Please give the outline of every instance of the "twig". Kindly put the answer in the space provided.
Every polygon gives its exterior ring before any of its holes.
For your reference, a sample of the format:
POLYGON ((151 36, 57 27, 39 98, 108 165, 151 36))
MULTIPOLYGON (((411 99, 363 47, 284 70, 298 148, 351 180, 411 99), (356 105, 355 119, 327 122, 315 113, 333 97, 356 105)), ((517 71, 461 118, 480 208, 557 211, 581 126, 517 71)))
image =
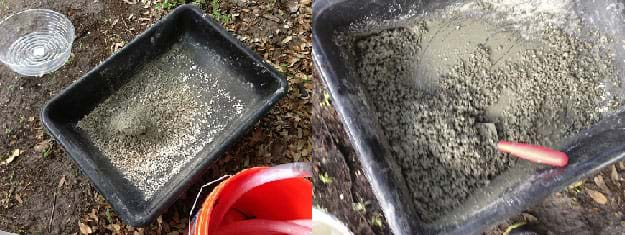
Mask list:
POLYGON ((48 232, 51 233, 51 229, 53 220, 55 214, 55 210, 57 197, 57 192, 55 192, 54 195, 52 210, 51 215, 49 221, 48 228, 48 232))

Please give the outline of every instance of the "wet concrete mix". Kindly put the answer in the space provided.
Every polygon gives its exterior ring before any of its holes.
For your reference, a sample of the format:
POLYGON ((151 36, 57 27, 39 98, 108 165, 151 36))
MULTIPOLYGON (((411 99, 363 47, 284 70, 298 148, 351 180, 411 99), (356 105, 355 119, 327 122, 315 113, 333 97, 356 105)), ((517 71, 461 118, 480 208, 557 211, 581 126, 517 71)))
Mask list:
MULTIPOLYGON (((488 184, 492 179, 516 164, 516 159, 496 151, 496 143, 500 140, 522 142, 558 148, 563 140, 587 128, 618 108, 621 98, 612 91, 620 89, 611 53, 606 53, 610 39, 597 33, 587 33, 591 40, 569 34, 570 25, 545 24, 531 30, 506 27, 500 25, 514 25, 508 21, 492 21, 457 11, 448 11, 445 16, 421 16, 404 21, 394 27, 386 26, 366 36, 359 35, 354 41, 353 51, 356 56, 356 75, 362 79, 370 104, 391 148, 391 154, 399 166, 421 219, 426 222, 432 222, 459 206, 471 193, 488 184)), ((473 12, 489 12, 505 5, 474 6, 473 12)))

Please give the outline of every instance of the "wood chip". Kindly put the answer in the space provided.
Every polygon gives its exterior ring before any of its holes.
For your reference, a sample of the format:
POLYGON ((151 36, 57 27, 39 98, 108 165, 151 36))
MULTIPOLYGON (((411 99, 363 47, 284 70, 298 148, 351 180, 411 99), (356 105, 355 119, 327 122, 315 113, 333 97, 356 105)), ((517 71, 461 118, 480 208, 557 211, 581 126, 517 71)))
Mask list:
POLYGON ((607 197, 602 193, 600 192, 588 189, 587 191, 589 196, 597 203, 602 205, 607 203, 608 201, 607 197))
POLYGON ((619 167, 621 170, 625 170, 625 162, 622 161, 618 163, 619 167))
POLYGON ((15 195, 15 200, 20 204, 24 203, 23 202, 23 201, 20 195, 18 194, 15 195))

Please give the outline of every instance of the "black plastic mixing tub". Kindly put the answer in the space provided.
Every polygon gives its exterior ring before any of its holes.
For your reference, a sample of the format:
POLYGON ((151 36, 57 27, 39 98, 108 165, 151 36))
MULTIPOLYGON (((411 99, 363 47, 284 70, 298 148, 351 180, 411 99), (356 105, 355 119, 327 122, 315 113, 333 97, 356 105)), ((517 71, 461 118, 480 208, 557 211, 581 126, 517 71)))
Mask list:
MULTIPOLYGON (((47 103, 41 114, 44 125, 69 154, 126 223, 135 226, 142 226, 149 223, 171 205, 203 172, 214 161, 237 139, 246 133, 287 91, 287 81, 252 51, 244 46, 217 23, 207 17, 201 10, 189 5, 185 5, 178 8, 131 42, 124 48, 88 73, 47 103), (77 126, 77 122, 132 78, 134 73, 143 65, 168 51, 176 43, 184 43, 183 37, 190 38, 195 43, 201 44, 230 63, 233 71, 241 74, 245 81, 231 82, 230 94, 237 93, 253 101, 247 107, 240 116, 232 121, 176 175, 162 186, 148 201, 143 198, 137 188, 133 187, 93 144, 83 131, 77 126), (241 89, 237 89, 236 84, 249 86, 253 83, 253 92, 241 94, 241 89)), ((200 61, 206 53, 198 49, 193 57, 199 65, 211 69, 211 60, 200 61)), ((218 79, 229 79, 227 76, 218 79)))
MULTIPOLYGON (((592 174, 600 169, 625 157, 625 119, 625 114, 620 113, 605 119, 591 128, 566 141, 562 148, 570 157, 570 164, 565 169, 536 168, 524 163, 519 167, 504 173, 495 179, 487 186, 478 190, 461 207, 440 219, 431 223, 421 222, 410 198, 408 188, 393 161, 389 160, 389 152, 385 138, 376 120, 372 117, 366 94, 358 78, 350 74, 352 62, 347 49, 340 46, 342 39, 337 39, 338 35, 353 33, 353 25, 359 25, 363 22, 394 20, 443 8, 458 1, 357 0, 356 0, 316 0, 313 6, 313 54, 316 67, 321 75, 324 85, 328 88, 334 105, 357 152, 364 171, 375 192, 392 231, 396 234, 475 234, 492 225, 527 208, 543 199, 551 193, 562 190, 568 185, 592 174)), ((625 53, 621 44, 625 38, 625 28, 622 5, 610 0, 577 1, 575 9, 582 18, 586 25, 602 31, 615 39, 614 47, 619 78, 623 79, 625 53)))

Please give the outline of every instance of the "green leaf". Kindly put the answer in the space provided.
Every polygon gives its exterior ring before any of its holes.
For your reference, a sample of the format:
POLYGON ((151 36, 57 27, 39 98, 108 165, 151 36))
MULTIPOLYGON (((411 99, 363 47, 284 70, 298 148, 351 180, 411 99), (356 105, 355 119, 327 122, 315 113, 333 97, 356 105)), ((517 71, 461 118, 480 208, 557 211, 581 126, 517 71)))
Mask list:
POLYGON ((107 221, 110 224, 114 223, 113 222, 112 217, 110 212, 110 208, 107 208, 105 212, 107 221))
POLYGON ((319 177, 322 183, 327 184, 331 184, 333 182, 333 178, 327 174, 327 172, 323 174, 318 175, 320 176, 319 177))
POLYGON ((371 218, 370 223, 373 226, 382 228, 383 227, 383 223, 381 214, 378 213, 374 213, 371 218))

